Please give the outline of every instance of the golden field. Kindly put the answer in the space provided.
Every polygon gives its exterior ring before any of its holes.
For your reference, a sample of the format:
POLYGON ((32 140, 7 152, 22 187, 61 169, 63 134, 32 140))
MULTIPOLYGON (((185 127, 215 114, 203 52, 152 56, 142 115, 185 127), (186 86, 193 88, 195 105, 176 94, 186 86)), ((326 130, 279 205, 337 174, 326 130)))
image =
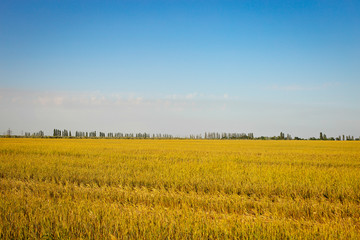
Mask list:
POLYGON ((181 140, 57 139, 4 139, 0 140, 0 239, 360 239, 360 142, 223 140, 181 140))

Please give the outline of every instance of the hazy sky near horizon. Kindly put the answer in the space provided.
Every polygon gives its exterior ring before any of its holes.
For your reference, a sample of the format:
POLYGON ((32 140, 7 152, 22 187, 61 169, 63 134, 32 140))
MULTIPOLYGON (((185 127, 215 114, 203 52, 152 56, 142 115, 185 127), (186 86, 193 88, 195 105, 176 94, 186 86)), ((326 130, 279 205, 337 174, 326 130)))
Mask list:
POLYGON ((16 133, 44 130, 46 134, 51 134, 54 128, 85 131, 169 133, 178 135, 203 133, 207 131, 228 132, 253 132, 255 136, 266 135, 278 135, 280 131, 303 137, 318 136, 320 130, 330 136, 344 134, 360 137, 360 1, 211 1, 182 0, 164 1, 147 0, 139 1, 72 1, 30 0, 18 1, 2 0, 0 6, 0 134, 10 128, 16 133))

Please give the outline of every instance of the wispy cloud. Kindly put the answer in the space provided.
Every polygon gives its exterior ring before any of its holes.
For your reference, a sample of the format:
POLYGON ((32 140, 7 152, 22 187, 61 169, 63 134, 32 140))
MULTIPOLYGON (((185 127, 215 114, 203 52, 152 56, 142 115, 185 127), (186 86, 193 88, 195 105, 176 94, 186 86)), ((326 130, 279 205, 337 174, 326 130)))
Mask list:
POLYGON ((217 124, 220 118, 226 119, 226 114, 234 115, 237 111, 229 111, 225 103, 233 104, 228 94, 222 94, 217 96, 198 93, 178 94, 150 97, 134 93, 118 93, 55 91, 31 91, 12 89, 0 89, 0 111, 6 111, 6 116, 0 119, 0 126, 5 126, 15 129, 24 129, 36 131, 40 129, 50 131, 55 127, 60 128, 89 129, 96 129, 100 127, 104 130, 112 131, 116 129, 124 129, 121 131, 148 131, 170 133, 202 132, 214 128, 208 126, 217 124))
POLYGON ((208 95, 201 93, 195 93, 170 95, 151 98, 135 93, 68 92, 56 91, 28 91, 9 89, 0 89, 0 112, 4 113, 0 119, 1 132, 8 128, 32 131, 47 130, 50 135, 53 128, 70 128, 74 130, 93 130, 133 132, 161 132, 186 134, 191 132, 198 133, 206 131, 218 131, 253 132, 266 135, 276 134, 282 131, 296 130, 305 137, 315 132, 324 131, 331 128, 335 132, 344 132, 344 126, 355 133, 359 132, 358 125, 346 122, 350 119, 358 119, 360 112, 331 105, 321 105, 301 103, 297 105, 290 103, 281 103, 269 101, 258 101, 237 99, 225 93, 220 95, 208 95), (351 117, 345 118, 341 117, 344 115, 351 117), (280 120, 278 116, 282 116, 280 120))
POLYGON ((337 87, 340 85, 338 82, 328 82, 318 85, 302 85, 298 84, 286 85, 277 85, 277 84, 269 86, 268 89, 278 91, 313 91, 324 90, 332 88, 337 87))
POLYGON ((0 99, 2 104, 7 104, 27 106, 54 107, 74 108, 79 107, 93 107, 130 106, 142 106, 140 105, 151 107, 177 107, 175 108, 190 106, 195 106, 197 101, 210 100, 214 100, 227 101, 232 99, 227 93, 217 96, 194 92, 195 93, 181 94, 173 94, 149 98, 136 93, 112 93, 90 92, 75 92, 71 91, 67 92, 61 91, 35 91, 29 90, 29 91, 13 89, 0 89, 0 99))
POLYGON ((182 94, 173 94, 164 96, 165 99, 178 100, 236 100, 237 98, 238 97, 232 96, 231 97, 228 93, 220 94, 222 95, 207 94, 203 93, 193 92, 194 93, 182 94))

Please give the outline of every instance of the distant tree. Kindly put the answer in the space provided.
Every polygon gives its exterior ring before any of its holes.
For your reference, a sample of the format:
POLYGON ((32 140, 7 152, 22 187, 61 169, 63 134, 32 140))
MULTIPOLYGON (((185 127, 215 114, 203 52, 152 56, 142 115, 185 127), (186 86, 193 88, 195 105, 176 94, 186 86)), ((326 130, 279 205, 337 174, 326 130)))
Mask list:
MULTIPOLYGON (((249 138, 247 139, 254 139, 254 134, 253 133, 249 133, 247 137, 249 138)), ((241 136, 240 134, 240 138, 243 138, 241 136)))
POLYGON ((63 138, 64 137, 68 137, 69 135, 69 134, 68 130, 64 129, 62 133, 63 138))
POLYGON ((44 132, 41 130, 38 132, 33 133, 33 136, 36 137, 44 137, 44 132))
POLYGON ((284 139, 285 138, 285 134, 282 132, 280 132, 279 140, 280 139, 284 139))
POLYGON ((290 134, 287 134, 286 140, 287 139, 288 140, 292 140, 292 138, 290 134))
POLYGON ((61 137, 61 134, 62 136, 61 130, 57 129, 54 129, 53 134, 54 137, 61 137))
POLYGON ((12 134, 12 132, 10 128, 9 128, 6 133, 7 136, 11 136, 12 134))

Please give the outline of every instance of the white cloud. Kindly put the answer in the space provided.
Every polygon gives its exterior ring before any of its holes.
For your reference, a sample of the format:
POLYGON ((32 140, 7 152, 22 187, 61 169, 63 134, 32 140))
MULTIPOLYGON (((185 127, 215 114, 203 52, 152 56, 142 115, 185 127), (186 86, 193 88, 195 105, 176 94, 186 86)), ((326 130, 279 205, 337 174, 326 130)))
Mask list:
POLYGON ((187 94, 185 98, 188 99, 193 99, 198 95, 196 92, 194 93, 187 94))
POLYGON ((162 97, 154 98, 149 98, 133 93, 111 93, 89 92, 75 92, 53 91, 28 91, 8 89, 0 89, 3 104, 15 104, 19 106, 38 107, 36 106, 47 107, 53 107, 75 109, 81 108, 102 107, 120 107, 125 106, 130 107, 135 106, 154 107, 181 108, 194 106, 194 99, 216 99, 212 96, 206 96, 203 94, 199 95, 198 93, 191 93, 184 95, 178 94, 174 94, 162 97))
POLYGON ((339 86, 340 84, 336 82, 328 82, 320 85, 301 85, 297 84, 289 85, 276 85, 276 84, 269 87, 268 88, 268 89, 280 91, 310 91, 323 90, 339 86))

